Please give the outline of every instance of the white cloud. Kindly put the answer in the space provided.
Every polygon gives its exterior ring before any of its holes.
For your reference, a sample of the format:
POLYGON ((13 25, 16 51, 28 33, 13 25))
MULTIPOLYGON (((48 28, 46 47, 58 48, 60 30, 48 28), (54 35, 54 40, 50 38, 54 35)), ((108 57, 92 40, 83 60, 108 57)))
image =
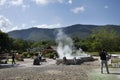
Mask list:
POLYGON ((13 5, 18 6, 23 5, 23 1, 25 0, 0 0, 0 5, 5 5, 5 4, 9 5, 13 5))
POLYGON ((51 29, 56 28, 60 28, 61 26, 62 25, 58 23, 56 24, 48 25, 46 24, 34 26, 34 27, 41 28, 47 28, 51 29))
POLYGON ((106 9, 110 7, 107 5, 105 5, 104 8, 106 8, 106 9))
POLYGON ((72 4, 73 1, 72 0, 68 0, 68 3, 71 4, 72 4))
POLYGON ((29 27, 25 24, 18 25, 14 27, 12 26, 14 26, 11 22, 10 20, 5 17, 0 15, 0 30, 2 30, 4 32, 8 32, 14 30, 27 29, 29 27))
POLYGON ((22 8, 25 12, 26 9, 30 7, 30 5, 22 5, 22 8))
POLYGON ((83 6, 79 6, 81 7, 77 7, 71 10, 73 13, 78 14, 76 13, 81 13, 85 11, 85 7, 83 6))
MULTIPOLYGON (((57 23, 59 24, 54 24, 50 25, 46 24, 34 26, 34 27, 41 28, 49 28, 47 29, 60 28, 61 26, 61 24, 57 23)), ((22 25, 18 25, 10 29, 9 31, 18 30, 31 28, 27 26, 29 25, 25 24, 20 24, 22 25)))
POLYGON ((46 0, 32 0, 36 2, 36 4, 47 4, 49 2, 46 0))
POLYGON ((0 29, 5 32, 8 31, 8 28, 11 27, 12 23, 11 24, 10 20, 5 17, 0 15, 0 29))
POLYGON ((16 26, 12 28, 11 29, 10 31, 16 30, 27 29, 28 28, 26 24, 22 24, 18 26, 16 26))
POLYGON ((29 5, 25 5, 24 2, 26 0, 11 0, 10 2, 9 0, 9 5, 12 6, 20 6, 24 9, 22 10, 27 10, 25 9, 31 7, 29 5))
POLYGON ((22 7, 23 10, 27 10, 25 9, 31 7, 29 5, 25 5, 24 2, 26 0, 0 0, 0 5, 2 6, 6 5, 5 6, 9 7, 14 6, 18 6, 22 7))
POLYGON ((63 3, 64 0, 33 0, 35 3, 39 5, 39 4, 44 5, 51 3, 58 3, 56 2, 61 3, 63 3))
POLYGON ((6 1, 7 0, 0 0, 0 5, 4 5, 6 1))
POLYGON ((20 26, 16 26, 10 29, 12 30, 9 31, 18 30, 19 30, 20 26))
POLYGON ((18 5, 23 5, 23 0, 12 0, 8 2, 12 5, 20 6, 18 5))

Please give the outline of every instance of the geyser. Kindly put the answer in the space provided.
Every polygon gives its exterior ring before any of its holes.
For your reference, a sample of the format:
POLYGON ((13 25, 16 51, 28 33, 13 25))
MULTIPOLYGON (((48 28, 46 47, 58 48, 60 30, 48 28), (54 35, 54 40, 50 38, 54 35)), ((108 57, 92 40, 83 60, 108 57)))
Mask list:
POLYGON ((72 39, 65 34, 64 34, 62 30, 60 30, 62 29, 58 30, 57 38, 56 39, 57 44, 58 42, 57 52, 59 56, 60 59, 64 58, 62 57, 72 58, 71 54, 72 56, 72 51, 73 43, 72 39))
POLYGON ((74 50, 75 51, 73 55, 73 50, 74 45, 72 39, 63 32, 61 28, 60 31, 59 29, 57 35, 56 39, 57 45, 58 43, 57 52, 58 54, 60 59, 64 59, 62 58, 65 57, 68 59, 74 59, 72 58, 80 59, 82 57, 88 57, 90 56, 85 53, 85 51, 84 53, 80 47, 79 50, 74 50))

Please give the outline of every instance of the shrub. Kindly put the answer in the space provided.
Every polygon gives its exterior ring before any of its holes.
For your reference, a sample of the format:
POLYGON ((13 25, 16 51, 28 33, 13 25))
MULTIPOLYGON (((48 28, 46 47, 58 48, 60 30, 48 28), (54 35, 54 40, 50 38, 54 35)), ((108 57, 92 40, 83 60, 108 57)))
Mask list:
POLYGON ((28 58, 29 53, 28 52, 24 52, 23 51, 22 56, 26 58, 27 56, 28 58))

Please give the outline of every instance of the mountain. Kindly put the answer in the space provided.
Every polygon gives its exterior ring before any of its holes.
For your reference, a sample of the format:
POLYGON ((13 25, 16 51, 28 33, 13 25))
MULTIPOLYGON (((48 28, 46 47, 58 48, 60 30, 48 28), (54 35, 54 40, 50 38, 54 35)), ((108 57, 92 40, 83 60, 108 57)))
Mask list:
MULTIPOLYGON (((51 40, 55 39, 57 33, 57 29, 62 29, 64 33, 65 33, 69 36, 74 37, 85 38, 89 36, 92 32, 93 29, 101 29, 103 26, 93 25, 87 25, 75 24, 77 25, 73 25, 66 27, 54 29, 50 29, 36 28, 34 28, 36 27, 22 30, 17 30, 9 32, 8 33, 9 36, 13 38, 15 38, 27 40, 37 41, 40 40, 51 40)), ((120 25, 103 25, 106 26, 107 26, 111 29, 113 29, 120 34, 120 25)))

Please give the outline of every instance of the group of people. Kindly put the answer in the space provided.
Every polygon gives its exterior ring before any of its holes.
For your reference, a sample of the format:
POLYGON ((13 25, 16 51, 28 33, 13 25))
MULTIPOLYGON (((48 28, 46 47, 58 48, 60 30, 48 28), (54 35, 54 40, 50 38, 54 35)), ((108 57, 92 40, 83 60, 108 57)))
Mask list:
MULTIPOLYGON (((13 53, 11 59, 12 57, 12 64, 16 64, 15 60, 16 56, 15 58, 15 53, 13 53)), ((42 59, 42 53, 39 53, 38 56, 38 58, 41 65, 42 59)))

